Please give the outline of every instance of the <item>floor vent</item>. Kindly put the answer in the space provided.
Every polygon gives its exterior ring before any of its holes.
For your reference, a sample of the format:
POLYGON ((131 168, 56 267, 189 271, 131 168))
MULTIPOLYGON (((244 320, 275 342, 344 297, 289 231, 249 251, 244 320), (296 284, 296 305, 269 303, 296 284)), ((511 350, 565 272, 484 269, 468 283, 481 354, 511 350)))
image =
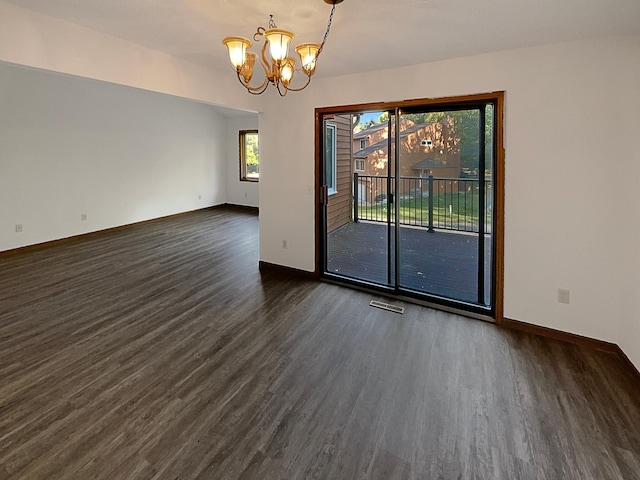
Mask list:
POLYGON ((369 305, 378 308, 390 311, 395 313, 402 314, 404 313, 404 307, 401 307, 393 305, 383 302, 372 300, 369 305))

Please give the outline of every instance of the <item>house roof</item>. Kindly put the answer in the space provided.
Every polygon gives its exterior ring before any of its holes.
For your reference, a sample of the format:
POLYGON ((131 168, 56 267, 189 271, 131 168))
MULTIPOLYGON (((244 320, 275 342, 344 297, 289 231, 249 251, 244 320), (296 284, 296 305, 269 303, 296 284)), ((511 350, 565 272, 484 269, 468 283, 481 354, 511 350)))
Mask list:
MULTIPOLYGON (((374 151, 381 149, 386 148, 388 141, 386 138, 378 142, 358 151, 353 154, 354 158, 365 158, 374 151)), ((415 124, 408 128, 402 131, 400 137, 401 139, 433 123, 424 123, 422 124, 415 124)), ((370 131, 370 134, 380 130, 382 128, 388 126, 385 124, 377 124, 359 133, 370 131)), ((364 138, 366 135, 355 134, 354 139, 364 138)))
POLYGON ((381 149, 386 148, 387 144, 387 138, 381 141, 369 146, 354 153, 353 156, 355 158, 366 158, 370 154, 375 151, 381 149))
POLYGON ((432 158, 426 158, 418 162, 411 167, 414 170, 421 170, 433 168, 438 168, 443 167, 442 163, 441 163, 436 160, 432 158))
POLYGON ((381 124, 376 124, 369 127, 365 129, 355 133, 354 134, 353 138, 356 139, 361 139, 371 135, 387 127, 387 123, 379 123, 381 124))

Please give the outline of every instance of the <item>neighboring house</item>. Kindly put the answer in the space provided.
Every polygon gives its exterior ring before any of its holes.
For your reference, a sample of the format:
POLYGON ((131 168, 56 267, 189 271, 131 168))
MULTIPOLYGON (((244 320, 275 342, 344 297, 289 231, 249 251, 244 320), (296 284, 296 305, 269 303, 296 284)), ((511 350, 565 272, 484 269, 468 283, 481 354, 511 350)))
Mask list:
MULTIPOLYGON (((441 123, 416 124, 404 118, 401 122, 400 145, 400 175, 402 179, 399 193, 403 195, 422 186, 420 179, 431 175, 435 177, 456 179, 460 177, 461 171, 459 140, 455 133, 454 122, 451 116, 441 123)), ((353 135, 353 171, 359 175, 357 196, 360 203, 371 203, 382 194, 386 195, 386 180, 374 177, 387 177, 388 169, 388 136, 386 124, 376 124, 353 135)), ((449 182, 438 182, 441 189, 450 188, 458 183, 453 180, 449 182)), ((390 174, 394 175, 394 165, 390 174)))
POLYGON ((352 163, 352 115, 335 115, 330 117, 325 117, 324 132, 325 151, 327 172, 325 172, 325 180, 328 187, 327 226, 329 232, 351 221, 352 217, 353 184, 352 163))
POLYGON ((354 132, 353 139, 353 151, 358 152, 387 138, 387 123, 379 123, 362 130, 354 132))

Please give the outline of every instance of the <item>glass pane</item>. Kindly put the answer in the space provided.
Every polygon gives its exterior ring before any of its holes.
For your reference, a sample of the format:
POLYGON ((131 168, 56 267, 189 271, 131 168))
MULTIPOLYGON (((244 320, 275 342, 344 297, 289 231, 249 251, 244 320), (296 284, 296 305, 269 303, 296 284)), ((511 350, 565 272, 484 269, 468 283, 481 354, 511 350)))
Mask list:
POLYGON ((451 301, 487 310, 492 307, 493 237, 493 166, 494 106, 478 104, 466 108, 413 110, 401 114, 398 122, 392 112, 328 115, 324 120, 323 182, 329 189, 326 211, 325 273, 385 286, 408 295, 440 301, 451 301), (400 131, 396 139, 396 125, 400 131))
POLYGON ((333 123, 327 123, 325 126, 325 151, 324 155, 325 159, 325 183, 329 189, 329 193, 335 193, 336 189, 336 171, 337 167, 336 148, 336 137, 337 125, 333 123))
POLYGON ((387 222, 390 213, 388 204, 389 166, 388 137, 388 115, 377 112, 363 114, 333 115, 329 121, 335 126, 336 169, 331 170, 326 159, 330 158, 333 143, 325 141, 325 171, 324 185, 331 186, 332 175, 335 171, 336 193, 329 196, 326 214, 327 247, 326 258, 326 272, 332 274, 382 285, 390 285, 394 277, 389 267, 389 226, 387 222))
POLYGON ((486 239, 483 213, 487 202, 486 187, 480 193, 482 179, 479 172, 484 159, 480 149, 486 138, 485 127, 481 128, 481 108, 471 108, 464 110, 414 112, 401 115, 400 124, 399 180, 398 184, 399 272, 399 284, 402 288, 454 300, 483 305, 491 298, 485 294, 491 284, 482 277, 492 270, 480 262, 490 250, 490 238, 486 239))
POLYGON ((243 166, 242 170, 244 174, 242 178, 258 180, 259 176, 259 139, 258 132, 246 131, 248 132, 241 132, 242 152, 242 158, 243 166))
POLYGON ((493 212, 494 208, 493 201, 494 197, 493 192, 493 173, 495 160, 494 157, 494 132, 495 128, 494 109, 494 105, 487 105, 485 109, 485 216, 485 246, 484 269, 485 288, 484 289, 484 303, 487 307, 491 305, 492 291, 493 280, 491 276, 493 268, 493 212))

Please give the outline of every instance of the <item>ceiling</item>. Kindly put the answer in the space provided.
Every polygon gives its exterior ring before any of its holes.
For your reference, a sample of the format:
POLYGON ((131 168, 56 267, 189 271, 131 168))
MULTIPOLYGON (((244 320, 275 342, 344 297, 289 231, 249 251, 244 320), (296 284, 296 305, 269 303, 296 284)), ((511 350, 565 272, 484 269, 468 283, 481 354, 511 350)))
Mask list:
MULTIPOLYGON (((331 33, 318 65, 317 76, 331 76, 376 70, 528 46, 602 36, 640 34, 640 0, 346 0, 337 6, 331 33)), ((229 34, 251 38, 258 26, 267 26, 268 16, 272 12, 279 27, 292 29, 297 34, 293 44, 322 40, 331 6, 320 0, 4 0, 15 5, 75 23, 198 64, 213 68, 231 68, 221 39, 229 34)))

